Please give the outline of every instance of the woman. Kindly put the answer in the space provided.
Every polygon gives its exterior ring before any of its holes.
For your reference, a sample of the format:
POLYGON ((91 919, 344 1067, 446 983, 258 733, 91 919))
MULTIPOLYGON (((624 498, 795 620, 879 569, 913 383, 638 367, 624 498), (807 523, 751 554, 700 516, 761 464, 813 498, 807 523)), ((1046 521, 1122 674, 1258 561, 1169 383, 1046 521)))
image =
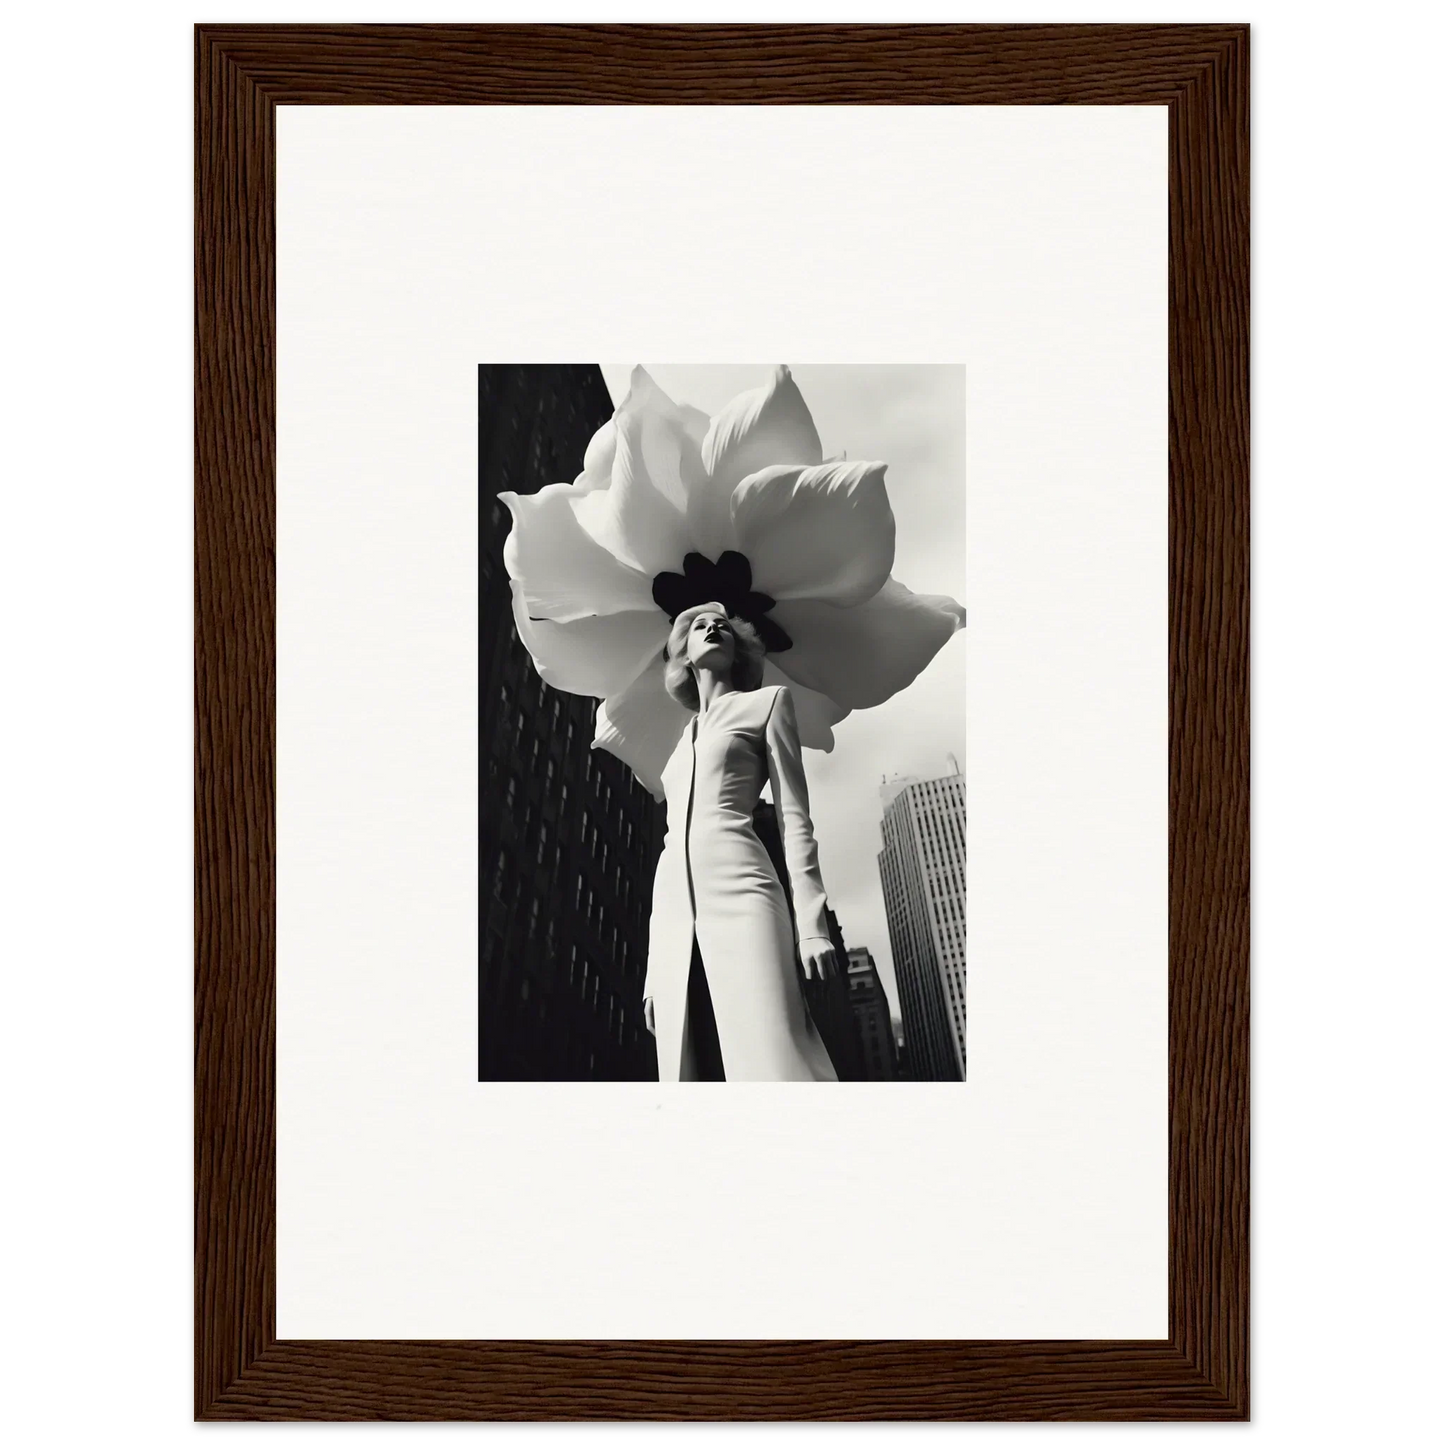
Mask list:
POLYGON ((795 928, 779 878, 751 820, 765 780, 771 780, 796 915, 796 942, 808 977, 828 978, 839 965, 829 936, 792 697, 785 686, 760 687, 764 647, 750 623, 728 616, 722 604, 708 603, 681 611, 668 638, 665 681, 668 692, 694 714, 662 776, 669 828, 656 873, 644 1005, 646 1022, 656 1037, 660 1080, 723 1078, 733 1081, 831 1080, 838 1077, 804 1001, 794 960, 795 928))

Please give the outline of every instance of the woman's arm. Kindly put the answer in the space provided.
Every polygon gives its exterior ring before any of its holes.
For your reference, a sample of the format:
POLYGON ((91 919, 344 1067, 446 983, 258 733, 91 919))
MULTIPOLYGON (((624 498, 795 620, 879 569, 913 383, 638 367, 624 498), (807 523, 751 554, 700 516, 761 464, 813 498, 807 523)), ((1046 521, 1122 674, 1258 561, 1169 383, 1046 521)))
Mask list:
POLYGON ((821 878, 793 701, 788 688, 780 687, 774 697, 765 728, 765 743, 771 784, 792 892, 798 941, 809 976, 815 973, 814 964, 836 963, 826 917, 827 900, 821 878))

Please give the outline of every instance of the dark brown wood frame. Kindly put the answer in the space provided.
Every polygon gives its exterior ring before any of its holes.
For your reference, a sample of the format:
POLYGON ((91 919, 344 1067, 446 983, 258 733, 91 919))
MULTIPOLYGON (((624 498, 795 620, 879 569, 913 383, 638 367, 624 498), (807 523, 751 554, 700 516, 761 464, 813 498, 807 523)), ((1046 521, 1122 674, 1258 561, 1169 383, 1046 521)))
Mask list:
POLYGON ((1246 26, 357 27, 201 26, 195 30, 195 1410, 198 1419, 1232 1419, 1248 1418, 1248 30, 1246 26), (1170 111, 1170 1333, 1167 1341, 869 1342, 280 1341, 275 1337, 275 108, 280 104, 409 105, 519 103, 1164 104, 1170 111))

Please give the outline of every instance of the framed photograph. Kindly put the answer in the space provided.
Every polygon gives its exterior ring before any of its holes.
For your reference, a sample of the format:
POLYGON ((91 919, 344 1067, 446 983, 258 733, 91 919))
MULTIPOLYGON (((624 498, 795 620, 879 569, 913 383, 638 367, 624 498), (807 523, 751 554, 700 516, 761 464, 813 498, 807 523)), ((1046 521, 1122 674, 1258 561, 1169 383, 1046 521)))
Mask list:
POLYGON ((196 27, 196 1409, 197 1419, 1239 1419, 1248 1417, 1248 28, 1236 26, 202 27, 196 27))
POLYGON ((479 377, 480 811, 479 1078, 483 1080, 962 1081, 967 1077, 965 688, 963 640, 965 371, 962 366, 518 366, 482 366, 479 377), (727 661, 717 697, 688 670, 683 627, 707 627, 708 610, 727 661), (915 592, 897 577, 912 569, 944 591, 915 592), (857 711, 848 748, 835 747, 835 730, 857 711))

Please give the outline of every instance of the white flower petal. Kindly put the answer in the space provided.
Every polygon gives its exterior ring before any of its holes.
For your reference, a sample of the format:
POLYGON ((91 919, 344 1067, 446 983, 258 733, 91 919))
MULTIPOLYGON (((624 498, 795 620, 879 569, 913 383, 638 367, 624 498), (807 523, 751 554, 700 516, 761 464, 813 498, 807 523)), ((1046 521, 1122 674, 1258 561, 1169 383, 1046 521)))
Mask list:
POLYGON ((624 690, 663 648, 670 629, 666 616, 658 608, 557 621, 529 616, 520 584, 512 583, 514 617, 519 634, 544 682, 567 693, 603 698, 624 690))
POLYGON ((708 420, 697 408, 678 406, 640 365, 632 371, 629 390, 615 416, 635 418, 644 468, 653 484, 679 512, 685 512, 689 489, 702 475, 701 446, 708 420))
POLYGON ((735 547, 730 506, 733 490, 744 477, 773 464, 817 465, 822 459, 821 441, 805 402, 787 368, 780 366, 767 386, 735 396, 713 419, 702 444, 702 460, 705 476, 690 493, 687 509, 688 526, 696 548, 714 562, 721 551, 735 547))
POLYGON ((664 658, 660 652, 624 691, 607 697, 596 713, 594 747, 608 751, 625 763, 655 798, 664 799, 661 776, 692 714, 668 694, 663 685, 664 658))
POLYGON ((768 657, 763 664, 763 685, 786 685, 793 699, 798 726, 799 739, 803 746, 825 752, 832 752, 834 744, 832 728, 849 714, 850 710, 825 695, 805 686, 783 673, 772 659, 768 657))
POLYGON ((678 409, 682 417, 684 429, 689 437, 695 442, 699 449, 699 462, 701 462, 701 448, 711 424, 711 420, 707 413, 688 403, 679 403, 678 409))
MULTIPOLYGON (((573 505, 579 524, 598 543, 623 562, 651 577, 662 570, 679 570, 688 545, 684 516, 689 491, 703 476, 695 409, 684 410, 673 403, 640 366, 633 373, 630 391, 612 420, 615 443, 610 485, 589 490, 574 499, 573 505)), ((605 445, 599 445, 598 462, 605 453, 605 445)))
POLYGON ((611 487, 586 493, 571 502, 578 522, 591 538, 620 561, 650 576, 664 570, 678 570, 687 547, 681 511, 667 500, 648 475, 642 459, 641 437, 635 423, 618 417, 618 448, 611 487))
POLYGON ((592 539, 579 524, 572 507, 576 488, 558 483, 533 494, 499 493, 499 497, 512 511, 513 523, 502 554, 509 576, 522 587, 528 616, 564 622, 591 615, 654 609, 650 577, 623 563, 592 539))
POLYGON ((610 418, 594 435, 589 443, 584 457, 583 470, 573 485, 579 493, 610 486, 616 450, 616 430, 614 421, 610 418))
POLYGON ((780 602, 770 614, 791 636, 794 647, 773 657, 788 677, 852 709, 876 706, 911 684, 954 632, 964 624, 964 610, 952 597, 916 595, 891 577, 874 597, 854 607, 841 607, 818 601, 780 602))
POLYGON ((713 418, 701 449, 708 476, 735 484, 745 476, 767 465, 783 463, 815 465, 822 461, 821 443, 810 413, 788 368, 780 365, 766 386, 737 395, 713 418))
POLYGON ((734 491, 731 504, 737 547, 751 562, 753 588, 779 600, 823 599, 843 607, 857 605, 875 594, 888 578, 894 558, 895 524, 884 483, 885 463, 843 462, 810 467, 770 466, 747 477, 734 491))

